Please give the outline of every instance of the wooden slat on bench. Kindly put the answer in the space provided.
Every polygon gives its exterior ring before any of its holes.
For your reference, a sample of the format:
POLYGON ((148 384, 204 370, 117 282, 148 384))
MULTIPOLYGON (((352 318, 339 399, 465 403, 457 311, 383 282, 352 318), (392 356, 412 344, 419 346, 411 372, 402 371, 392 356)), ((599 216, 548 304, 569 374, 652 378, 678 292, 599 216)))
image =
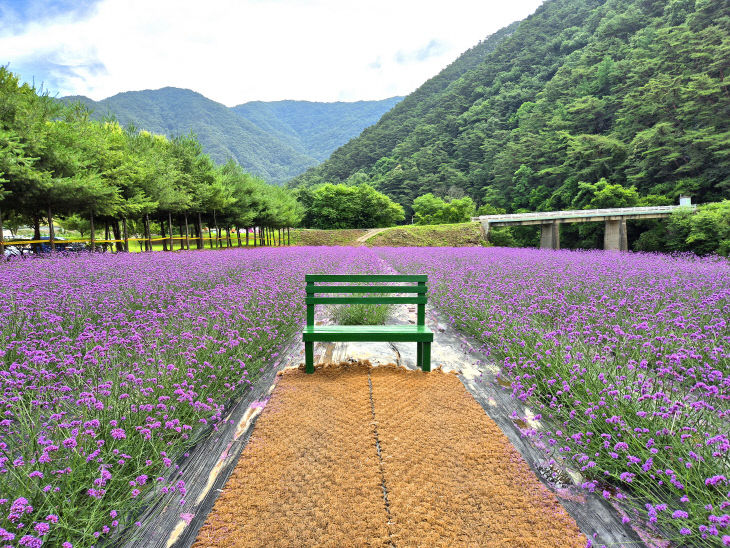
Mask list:
POLYGON ((322 333, 339 332, 355 332, 364 331, 389 333, 402 332, 425 333, 432 333, 429 327, 422 325, 415 325, 410 324, 406 325, 336 325, 304 326, 304 332, 318 332, 322 333))
POLYGON ((395 282, 427 282, 427 275, 336 275, 308 274, 304 276, 306 282, 395 282))
POLYGON ((433 333, 428 327, 415 325, 378 325, 376 326, 307 326, 303 331, 303 338, 304 342, 315 341, 341 342, 348 341, 375 342, 433 342, 433 333))
POLYGON ((318 297, 306 296, 306 304, 383 304, 426 304, 428 299, 424 296, 404 297, 318 297))
POLYGON ((418 293, 427 293, 427 286, 358 286, 338 285, 336 286, 310 286, 306 287, 307 294, 330 293, 418 293))

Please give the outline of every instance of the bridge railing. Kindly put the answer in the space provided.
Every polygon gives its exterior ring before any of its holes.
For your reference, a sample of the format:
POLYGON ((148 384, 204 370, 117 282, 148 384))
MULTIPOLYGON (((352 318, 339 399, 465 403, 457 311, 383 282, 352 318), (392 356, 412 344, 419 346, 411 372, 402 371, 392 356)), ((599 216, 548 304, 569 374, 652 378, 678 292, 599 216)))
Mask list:
POLYGON ((632 215, 652 215, 666 213, 668 214, 679 208, 685 208, 696 209, 696 205, 686 206, 672 205, 670 206, 653 206, 622 208, 588 209, 589 210, 572 210, 545 212, 538 212, 507 214, 488 215, 484 216, 472 217, 472 221, 501 222, 509 222, 532 221, 595 217, 623 216, 632 215))

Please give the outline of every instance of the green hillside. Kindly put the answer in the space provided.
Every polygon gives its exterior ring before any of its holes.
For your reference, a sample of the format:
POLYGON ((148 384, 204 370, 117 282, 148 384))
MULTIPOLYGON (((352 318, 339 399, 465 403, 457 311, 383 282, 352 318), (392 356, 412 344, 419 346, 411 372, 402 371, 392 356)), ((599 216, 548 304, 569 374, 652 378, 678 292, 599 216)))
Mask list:
POLYGON ((460 247, 483 246, 487 244, 482 234, 479 223, 475 222, 434 225, 421 226, 417 225, 407 225, 389 228, 366 240, 365 245, 372 247, 460 247))
POLYGON ((442 196, 464 191, 478 202, 514 211, 520 209, 539 210, 642 203, 674 202, 680 193, 691 193, 697 202, 713 201, 730 194, 730 3, 716 0, 548 0, 529 18, 488 38, 383 116, 380 122, 335 152, 330 159, 290 182, 294 185, 333 181, 368 181, 407 207, 418 196, 430 191, 442 196))
MULTIPOLYGON (((513 24, 497 32, 464 53, 437 75, 427 81, 383 116, 377 124, 366 129, 360 136, 334 152, 329 160, 292 181, 291 186, 323 182, 342 181, 360 170, 371 168, 381 159, 391 154, 396 145, 406 138, 432 111, 437 110, 447 95, 451 85, 466 73, 478 66, 492 52, 499 42, 512 34, 519 24, 513 24)), ((395 198, 403 197, 403 193, 390 191, 395 198)))
POLYGON ((320 161, 325 160, 334 150, 362 132, 366 128, 376 123, 382 115, 404 98, 393 97, 378 101, 339 102, 328 103, 290 100, 269 102, 253 101, 232 108, 235 112, 264 129, 279 133, 283 133, 291 137, 289 143, 306 154, 320 161))
POLYGON ((151 132, 173 136, 194 132, 207 153, 220 165, 232 157, 248 172, 258 175, 271 182, 282 182, 317 164, 339 146, 359 134, 362 129, 374 123, 401 98, 394 98, 378 101, 347 103, 312 103, 300 101, 256 102, 229 108, 190 90, 169 87, 156 90, 125 92, 97 102, 78 96, 63 98, 65 102, 80 101, 93 109, 93 116, 96 120, 112 114, 124 125, 131 124, 151 132))

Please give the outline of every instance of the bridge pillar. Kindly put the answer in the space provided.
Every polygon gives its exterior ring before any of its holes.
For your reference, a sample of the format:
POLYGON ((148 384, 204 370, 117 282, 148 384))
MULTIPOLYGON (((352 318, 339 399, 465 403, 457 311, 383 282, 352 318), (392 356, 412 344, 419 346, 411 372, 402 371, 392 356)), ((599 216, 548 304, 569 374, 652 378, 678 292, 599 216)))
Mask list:
POLYGON ((541 224, 541 230, 540 249, 560 249, 560 232, 559 230, 560 222, 556 220, 551 222, 541 224))
POLYGON ((489 221, 485 221, 483 219, 480 223, 481 232, 484 239, 484 240, 488 242, 490 227, 489 221))
POLYGON ((605 250, 628 251, 626 221, 624 218, 619 220, 605 220, 604 247, 605 250))

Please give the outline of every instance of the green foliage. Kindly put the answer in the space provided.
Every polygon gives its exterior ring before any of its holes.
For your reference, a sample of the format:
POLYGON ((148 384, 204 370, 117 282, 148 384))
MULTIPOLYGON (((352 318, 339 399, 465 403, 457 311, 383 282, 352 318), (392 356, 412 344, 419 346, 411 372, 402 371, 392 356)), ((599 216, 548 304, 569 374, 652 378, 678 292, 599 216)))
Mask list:
POLYGON ((477 216, 494 215, 503 214, 507 212, 504 208, 498 208, 487 202, 485 202, 477 211, 477 216))
POLYGON ((335 323, 341 325, 384 325, 392 310, 392 306, 385 304, 354 304, 352 305, 339 305, 333 306, 332 314, 335 323))
POLYGON ((445 223, 459 223, 469 221, 475 214, 476 208, 473 200, 470 197, 466 196, 459 199, 452 199, 448 201, 445 208, 442 213, 443 218, 445 223))
POLYGON ((667 223, 656 223, 640 235, 634 245, 634 249, 641 251, 689 251, 700 254, 716 254, 726 256, 730 256, 730 200, 725 200, 720 202, 699 206, 696 213, 688 209, 681 209, 674 212, 667 223))
POLYGON ((233 161, 217 168, 193 135, 180 136, 170 139, 131 127, 123 128, 116 122, 91 120, 87 109, 77 103, 65 106, 19 81, 6 67, 0 67, 0 209, 13 226, 20 222, 33 225, 38 236, 40 220, 54 215, 66 227, 83 233, 89 230, 92 217, 115 226, 120 218, 130 219, 129 228, 140 227, 133 219, 156 217, 162 229, 172 216, 181 221, 192 214, 212 226, 237 227, 264 226, 274 228, 297 225, 303 216, 303 209, 290 191, 270 185, 246 173, 233 161))
POLYGON ((467 196, 460 198, 453 198, 445 200, 428 193, 415 199, 412 207, 414 214, 416 224, 423 225, 450 224, 467 222, 475 213, 476 208, 472 199, 467 196))
POLYGON ((639 201, 639 195, 634 187, 626 188, 619 184, 609 184, 604 177, 594 184, 581 182, 577 184, 578 190, 571 203, 571 209, 592 209, 633 207, 637 205, 639 201))
MULTIPOLYGON (((488 38, 401 102, 372 127, 336 151, 330 159, 292 181, 292 185, 345 181, 355 175, 405 205, 424 195, 446 196, 454 185, 480 205, 484 203, 513 212, 522 209, 537 211, 564 209, 602 204, 640 203, 643 198, 653 194, 676 204, 679 194, 690 193, 695 203, 715 202, 730 195, 730 3, 713 0, 554 0, 544 3, 531 17, 488 38), (580 185, 606 185, 602 190, 580 185)), ((560 242, 569 248, 586 242, 585 229, 566 230, 560 242)))
POLYGON ((420 225, 440 224, 443 222, 441 214, 446 205, 444 200, 435 196, 432 193, 428 193, 415 199, 412 206, 416 223, 420 225))
POLYGON ((79 96, 63 98, 66 103, 78 101, 93 110, 92 117, 99 120, 113 116, 123 125, 131 124, 155 134, 172 137, 193 132, 198 138, 203 150, 219 165, 233 158, 247 171, 274 183, 279 183, 297 175, 326 158, 332 151, 360 133, 364 128, 374 123, 402 98, 395 97, 378 101, 364 101, 349 103, 317 103, 302 101, 252 102, 229 108, 190 90, 168 87, 157 90, 147 90, 121 93, 98 102, 79 96))
POLYGON ((699 254, 717 254, 726 256, 730 255, 730 200, 723 201, 699 207, 696 214, 680 210, 673 214, 667 227, 667 239, 669 248, 680 251, 692 251, 699 254))
POLYGON ((519 245, 517 238, 514 235, 510 227, 498 227, 490 230, 489 236, 489 240, 492 245, 500 247, 518 247, 519 245))
POLYGON ((305 226, 312 228, 325 229, 342 229, 387 227, 404 220, 404 212, 402 206, 393 201, 385 195, 366 184, 359 185, 331 184, 320 184, 313 188, 300 188, 297 193, 299 201, 305 210, 304 221, 305 226))
POLYGON ((76 214, 72 214, 63 219, 58 222, 65 230, 78 232, 82 238, 90 232, 90 221, 76 214))

